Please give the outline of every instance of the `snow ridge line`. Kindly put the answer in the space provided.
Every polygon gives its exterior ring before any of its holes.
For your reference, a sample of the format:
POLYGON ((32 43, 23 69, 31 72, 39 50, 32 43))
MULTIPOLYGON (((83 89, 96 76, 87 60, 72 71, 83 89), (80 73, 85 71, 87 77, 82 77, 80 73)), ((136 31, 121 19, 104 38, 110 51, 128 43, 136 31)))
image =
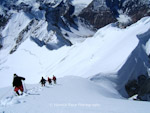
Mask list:
POLYGON ((10 50, 10 54, 14 53, 17 49, 19 46, 19 44, 20 46, 22 42, 28 38, 29 37, 24 37, 27 33, 28 35, 28 31, 29 33, 31 28, 32 30, 32 26, 37 24, 37 20, 36 19, 32 19, 28 25, 20 32, 18 37, 16 41, 16 45, 14 46, 12 50, 10 50))

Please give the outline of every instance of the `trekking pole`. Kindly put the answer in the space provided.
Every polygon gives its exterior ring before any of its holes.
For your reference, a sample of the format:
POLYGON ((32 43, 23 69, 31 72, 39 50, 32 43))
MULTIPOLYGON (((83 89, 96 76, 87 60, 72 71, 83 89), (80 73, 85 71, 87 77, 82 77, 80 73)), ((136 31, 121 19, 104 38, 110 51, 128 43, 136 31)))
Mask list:
POLYGON ((24 92, 27 93, 27 91, 26 86, 24 80, 23 82, 24 92))

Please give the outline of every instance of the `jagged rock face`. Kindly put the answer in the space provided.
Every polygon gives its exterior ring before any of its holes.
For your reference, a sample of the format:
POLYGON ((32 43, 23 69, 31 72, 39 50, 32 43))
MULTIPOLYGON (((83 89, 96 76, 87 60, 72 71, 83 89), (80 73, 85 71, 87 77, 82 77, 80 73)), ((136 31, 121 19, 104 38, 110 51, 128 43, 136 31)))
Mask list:
POLYGON ((133 23, 137 22, 138 20, 145 16, 149 16, 150 14, 150 9, 149 11, 150 7, 149 5, 150 3, 150 2, 147 2, 150 0, 144 0, 146 1, 142 0, 131 0, 133 1, 129 0, 126 0, 123 4, 123 6, 121 8, 124 12, 132 18, 133 23))
POLYGON ((7 54, 13 54, 17 49, 25 40, 29 38, 39 46, 44 46, 51 50, 57 49, 65 45, 70 46, 77 41, 84 40, 82 37, 83 35, 88 36, 91 34, 93 35, 94 31, 93 32, 92 28, 87 25, 76 16, 72 14, 74 14, 75 6, 72 5, 71 0, 35 0, 31 1, 13 0, 7 1, 9 0, 2 0, 4 1, 0 1, 0 17, 2 17, 0 21, 0 52, 4 50, 4 48, 7 48, 7 54), (85 28, 89 29, 90 33, 86 33, 82 34, 75 33, 76 31, 80 33, 79 29, 82 29, 80 28, 85 28), (74 38, 78 38, 78 40, 74 40, 74 38), (7 44, 6 40, 10 40, 7 44), (13 23, 13 26, 10 25, 13 23))
POLYGON ((101 10, 93 10, 93 2, 78 15, 86 20, 96 28, 100 28, 108 24, 116 21, 116 20, 113 15, 113 14, 109 9, 101 10))
POLYGON ((3 46, 2 45, 2 36, 0 34, 0 50, 3 46))
POLYGON ((129 11, 129 15, 132 19, 133 23, 137 22, 138 20, 145 16, 150 16, 150 12, 148 12, 149 8, 145 6, 144 8, 144 6, 142 7, 136 8, 138 9, 130 12, 129 11))
POLYGON ((104 26, 110 23, 115 22, 116 22, 120 12, 119 12, 121 9, 121 12, 131 17, 133 23, 134 23, 143 17, 146 16, 150 15, 149 4, 148 0, 143 1, 141 0, 100 0, 93 0, 93 2, 78 15, 86 20, 96 28, 99 28, 104 26))
POLYGON ((128 82, 125 87, 126 90, 129 96, 130 97, 136 94, 139 96, 137 98, 141 100, 146 100, 144 101, 148 100, 147 96, 145 96, 150 94, 150 78, 147 77, 149 76, 141 75, 136 79, 132 80, 128 81, 128 82))
POLYGON ((0 16, 0 27, 5 26, 3 25, 7 25, 6 24, 8 20, 9 19, 1 15, 0 16))
POLYGON ((96 3, 100 3, 98 2, 95 3, 94 0, 92 3, 79 14, 79 16, 85 19, 86 20, 96 28, 100 28, 108 24, 116 21, 115 16, 114 18, 113 14, 110 9, 107 8, 103 5, 101 5, 98 7, 95 6, 96 3))
MULTIPOLYGON (((49 31, 51 30, 55 32, 57 33, 55 34, 59 37, 62 37, 65 41, 66 45, 72 45, 72 44, 69 40, 65 39, 62 33, 61 32, 60 28, 66 29, 66 30, 70 31, 70 27, 69 29, 68 24, 71 25, 71 24, 75 24, 74 21, 74 17, 73 19, 72 15, 74 11, 74 6, 71 5, 70 2, 65 2, 64 1, 60 2, 56 7, 53 7, 53 4, 42 4, 40 8, 41 10, 45 10, 46 11, 45 16, 46 20, 48 24, 47 30, 49 31)), ((48 48, 52 48, 50 47, 47 45, 48 48)))
MULTIPOLYGON (((60 23, 62 24, 62 20, 63 22, 62 17, 63 17, 67 20, 69 21, 66 21, 70 24, 74 22, 74 21, 71 15, 73 14, 74 10, 74 6, 73 6, 68 2, 64 3, 63 1, 56 7, 52 7, 52 5, 48 4, 42 4, 40 7, 41 10, 45 10, 46 12, 45 16, 48 23, 49 21, 52 25, 57 26, 58 26, 59 22, 60 23)), ((65 24, 64 22, 63 24, 65 24)), ((66 24, 65 26, 67 26, 66 24)))
POLYGON ((128 81, 128 82, 125 87, 126 90, 129 96, 130 97, 136 94, 137 94, 139 89, 137 80, 131 80, 133 81, 128 81))
MULTIPOLYGON (((74 11, 74 7, 69 3, 71 2, 65 2, 62 0, 62 2, 55 4, 51 4, 51 2, 46 3, 41 1, 36 2, 36 6, 32 6, 29 4, 23 2, 19 3, 16 2, 18 2, 17 0, 13 1, 13 0, 9 2, 8 1, 4 1, 0 4, 4 7, 4 10, 0 12, 3 12, 3 15, 0 14, 0 17, 2 17, 0 21, 0 36, 1 34, 0 41, 0 48, 1 50, 4 46, 3 45, 3 40, 5 40, 5 36, 1 35, 3 30, 11 18, 14 13, 18 14, 22 12, 25 12, 25 15, 28 16, 31 22, 26 26, 24 26, 24 28, 14 39, 14 44, 9 53, 11 54, 15 52, 20 44, 26 39, 29 37, 27 36, 28 32, 31 36, 28 36, 32 39, 36 38, 35 39, 39 40, 39 42, 44 42, 44 45, 49 49, 56 49, 64 45, 68 45, 69 46, 73 44, 67 39, 66 40, 61 31, 61 29, 62 27, 68 29, 69 29, 68 24, 74 24, 74 19, 73 21, 72 15, 74 11), (43 20, 44 22, 42 23, 47 23, 48 25, 46 30, 48 31, 46 35, 50 37, 47 37, 46 42, 44 37, 41 37, 41 39, 37 39, 36 35, 34 35, 39 28, 38 27, 38 23, 39 23, 43 20), (50 32, 55 32, 54 34, 57 38, 59 40, 58 43, 54 44, 51 44, 51 38, 54 36, 48 35, 52 33, 50 32), (37 27, 37 29, 33 30, 36 32, 33 32, 31 31, 35 28, 37 27), (62 19, 66 19, 65 23, 64 20, 62 19)), ((37 42, 36 40, 35 43, 37 42)))

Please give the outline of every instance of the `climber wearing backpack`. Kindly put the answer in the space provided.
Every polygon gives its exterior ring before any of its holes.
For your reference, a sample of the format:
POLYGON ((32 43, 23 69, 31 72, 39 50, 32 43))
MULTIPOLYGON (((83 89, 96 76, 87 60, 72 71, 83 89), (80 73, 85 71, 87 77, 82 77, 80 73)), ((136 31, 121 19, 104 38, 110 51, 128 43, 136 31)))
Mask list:
POLYGON ((51 78, 48 77, 48 83, 51 84, 52 84, 52 82, 51 78))
POLYGON ((18 91, 20 90, 22 92, 21 95, 23 94, 24 89, 22 84, 22 80, 26 80, 25 79, 24 77, 20 77, 16 74, 14 74, 13 85, 14 88, 15 86, 14 90, 18 96, 20 95, 18 91))
POLYGON ((56 83, 56 78, 53 74, 53 79, 55 85, 56 83))
POLYGON ((40 82, 42 86, 45 86, 46 80, 42 77, 41 81, 40 82))

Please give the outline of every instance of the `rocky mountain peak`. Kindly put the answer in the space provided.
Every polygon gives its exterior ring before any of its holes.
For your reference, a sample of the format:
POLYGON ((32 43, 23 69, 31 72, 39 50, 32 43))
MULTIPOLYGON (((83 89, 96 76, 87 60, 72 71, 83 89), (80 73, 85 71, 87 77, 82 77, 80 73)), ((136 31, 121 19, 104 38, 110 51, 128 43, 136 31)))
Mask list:
POLYGON ((118 20, 120 20, 120 15, 126 15, 123 17, 131 18, 132 22, 129 23, 134 23, 143 17, 146 16, 150 15, 149 6, 150 8, 150 1, 148 0, 143 0, 145 1, 139 0, 93 0, 91 4, 78 15, 86 20, 96 28, 99 28, 104 26, 110 23, 115 22, 118 20), (84 16, 87 15, 89 16, 84 16))

